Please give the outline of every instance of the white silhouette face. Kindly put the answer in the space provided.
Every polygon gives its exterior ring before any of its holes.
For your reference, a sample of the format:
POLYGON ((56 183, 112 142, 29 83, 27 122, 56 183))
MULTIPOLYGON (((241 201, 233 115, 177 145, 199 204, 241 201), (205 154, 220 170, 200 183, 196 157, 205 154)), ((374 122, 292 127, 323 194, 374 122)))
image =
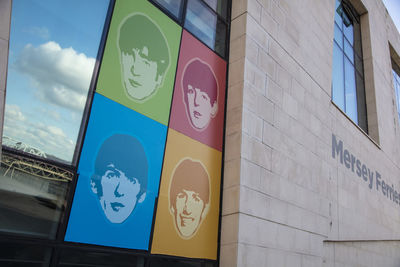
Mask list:
POLYGON ((193 235, 196 231, 202 219, 206 214, 205 205, 199 194, 193 191, 183 189, 176 197, 176 211, 173 207, 171 208, 175 216, 175 220, 178 230, 183 237, 189 237, 193 235))
POLYGON ((157 62, 149 60, 148 57, 149 52, 147 47, 145 45, 141 50, 137 49, 132 49, 132 54, 128 53, 122 52, 121 56, 123 72, 123 79, 125 88, 129 96, 137 100, 143 100, 153 94, 160 85, 164 76, 157 74, 157 62))
POLYGON ((196 88, 189 83, 187 93, 187 97, 189 112, 190 119, 193 126, 197 129, 201 130, 207 127, 212 118, 216 115, 218 108, 217 102, 212 103, 207 93, 201 90, 201 88, 196 88))
POLYGON ((101 178, 102 195, 99 199, 100 203, 105 215, 110 222, 115 223, 121 223, 127 219, 134 209, 138 201, 140 203, 145 199, 145 193, 142 194, 139 199, 137 197, 140 191, 140 185, 138 180, 134 177, 128 178, 122 170, 115 168, 113 164, 109 164, 106 171, 101 178))

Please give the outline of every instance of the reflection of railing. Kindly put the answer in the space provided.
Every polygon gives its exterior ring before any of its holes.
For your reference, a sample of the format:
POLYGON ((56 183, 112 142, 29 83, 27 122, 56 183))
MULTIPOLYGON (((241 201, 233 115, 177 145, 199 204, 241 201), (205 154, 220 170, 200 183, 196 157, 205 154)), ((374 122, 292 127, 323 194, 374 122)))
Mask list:
POLYGON ((28 153, 45 158, 47 158, 46 154, 42 151, 41 150, 30 145, 24 143, 20 141, 17 141, 9 137, 5 136, 3 136, 2 144, 8 147, 18 150, 28 153))
POLYGON ((56 166, 33 159, 21 156, 15 155, 11 155, 3 152, 1 162, 6 168, 4 175, 9 174, 12 178, 15 170, 16 170, 41 178, 48 180, 63 182, 68 182, 72 181, 73 176, 72 172, 56 166))

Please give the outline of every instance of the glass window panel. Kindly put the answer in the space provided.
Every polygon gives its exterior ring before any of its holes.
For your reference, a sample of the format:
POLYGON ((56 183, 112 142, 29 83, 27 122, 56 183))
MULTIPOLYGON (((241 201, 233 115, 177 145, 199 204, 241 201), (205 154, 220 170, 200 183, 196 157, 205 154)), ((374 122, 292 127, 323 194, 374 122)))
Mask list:
POLYGON ((57 231, 58 225, 61 215, 65 208, 65 198, 68 186, 73 177, 73 173, 59 167, 39 161, 16 155, 3 150, 1 159, 0 178, 0 231, 10 233, 28 235, 46 238, 54 239, 57 231))
POLYGON ((365 91, 364 81, 363 76, 362 76, 357 73, 356 74, 356 80, 357 98, 358 118, 358 125, 368 134, 367 116, 366 104, 365 91))
POLYGON ((355 54, 362 58, 362 54, 361 37, 361 31, 360 26, 358 23, 354 23, 353 25, 354 29, 354 38, 353 47, 355 54))
POLYGON ((343 53, 337 45, 338 44, 334 43, 333 57, 333 61, 332 72, 333 70, 332 79, 332 98, 333 102, 343 110, 345 109, 344 92, 344 85, 343 64, 343 53))
POLYGON ((206 3, 215 11, 221 16, 222 16, 225 20, 227 16, 227 9, 228 1, 226 0, 202 0, 206 3))
POLYGON ((344 50, 346 54, 350 61, 354 64, 354 53, 353 48, 347 40, 345 38, 344 43, 344 50))
POLYGON ((102 267, 100 266, 127 267, 145 267, 146 265, 145 259, 146 258, 130 254, 110 252, 98 251, 90 251, 81 249, 73 248, 66 248, 68 249, 63 249, 59 258, 59 262, 57 266, 67 267, 78 266, 80 267, 85 266, 91 267, 95 266, 102 267))
POLYGON ((344 59, 345 63, 344 67, 345 73, 345 112, 354 122, 358 124, 357 100, 355 73, 354 68, 350 61, 346 58, 344 59))
POLYGON ((201 40, 208 46, 213 49, 215 48, 216 36, 217 16, 207 7, 203 3, 198 0, 188 0, 187 6, 186 17, 184 25, 186 29, 187 29, 201 40))
MULTIPOLYGON (((399 118, 399 122, 400 120, 400 77, 393 69, 392 71, 393 75, 393 79, 395 91, 396 101, 397 110, 399 118)), ((394 65, 394 67, 398 67, 396 66, 394 65)), ((393 62, 392 63, 393 65, 393 62)))
POLYGON ((220 56, 225 57, 226 40, 227 30, 226 24, 219 20, 218 20, 216 36, 215 49, 215 50, 220 56))
POLYGON ((354 64, 359 74, 363 76, 363 62, 361 58, 356 54, 354 54, 354 58, 355 60, 354 64))
POLYGON ((156 258, 158 259, 152 259, 150 263, 150 267, 200 267, 202 266, 200 262, 196 262, 179 260, 162 259, 156 258))
POLYGON ((343 35, 336 23, 335 22, 334 31, 334 38, 338 45, 342 48, 343 46, 343 35))
POLYGON ((347 26, 345 25, 343 25, 343 30, 344 34, 352 46, 354 42, 354 38, 353 25, 351 24, 347 26))
POLYGON ((183 0, 152 0, 155 2, 164 7, 169 13, 175 17, 175 18, 180 19, 183 5, 183 0))
POLYGON ((58 161, 63 163, 70 164, 72 160, 81 123, 82 116, 93 71, 109 3, 109 0, 92 0, 82 1, 78 0, 64 1, 40 0, 13 0, 10 40, 10 48, 3 136, 8 139, 7 146, 41 157, 58 161))
POLYGON ((335 9, 335 22, 340 26, 340 30, 342 26, 342 18, 341 16, 342 8, 340 4, 340 1, 338 0, 336 0, 335 9))
POLYGON ((218 0, 202 0, 206 3, 215 11, 217 10, 218 2, 218 0))
POLYGON ((0 266, 48 266, 50 261, 51 253, 51 249, 47 247, 35 245, 21 244, 13 243, 2 241, 0 244, 0 266))

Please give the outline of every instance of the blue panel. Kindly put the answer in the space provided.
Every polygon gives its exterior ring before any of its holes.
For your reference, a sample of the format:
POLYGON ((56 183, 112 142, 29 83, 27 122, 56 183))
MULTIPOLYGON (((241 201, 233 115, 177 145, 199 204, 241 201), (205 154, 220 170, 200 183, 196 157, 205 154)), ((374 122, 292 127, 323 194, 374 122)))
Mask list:
POLYGON ((356 84, 355 75, 355 71, 353 66, 350 61, 346 58, 345 59, 345 96, 346 102, 345 107, 346 105, 345 113, 357 124, 358 124, 357 101, 356 84))
POLYGON ((79 176, 65 239, 67 241, 135 249, 148 249, 155 200, 157 196, 166 137, 167 127, 119 104, 101 95, 95 94, 94 100, 78 169, 79 176))
POLYGON ((345 110, 344 89, 344 84, 343 63, 343 53, 334 41, 333 57, 332 76, 332 99, 335 104, 343 110, 345 110))

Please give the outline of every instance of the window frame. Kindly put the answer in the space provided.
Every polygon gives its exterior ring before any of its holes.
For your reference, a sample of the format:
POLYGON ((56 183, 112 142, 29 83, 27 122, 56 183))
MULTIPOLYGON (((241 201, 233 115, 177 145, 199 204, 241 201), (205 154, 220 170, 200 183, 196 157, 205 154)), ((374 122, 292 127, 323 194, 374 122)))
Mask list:
POLYGON ((361 29, 360 16, 351 4, 346 0, 335 0, 334 36, 333 40, 332 67, 331 100, 334 105, 348 118, 368 135, 368 122, 366 96, 365 81, 365 76, 362 47, 361 34, 361 29), (346 61, 350 63, 352 67, 351 78, 349 79, 353 79, 355 96, 354 100, 356 120, 348 113, 346 93, 348 93, 346 85, 348 81, 346 77, 346 61), (343 83, 340 88, 336 89, 334 85, 334 77, 335 72, 342 72, 342 81, 343 83), (352 37, 353 40, 349 40, 344 27, 346 23, 345 20, 352 25, 353 36, 352 37), (343 94, 343 106, 334 99, 335 92, 343 94), (334 59, 339 56, 342 57, 341 62, 341 66, 334 66, 334 59), (346 44, 351 47, 352 58, 350 58, 346 49, 346 44), (341 21, 341 25, 338 25, 336 18, 339 14, 341 21), (341 7, 341 15, 337 10, 341 7), (335 49, 339 49, 339 53, 335 53, 335 49), (337 39, 339 37, 340 37, 341 44, 337 39), (338 7, 336 8, 337 3, 339 3, 338 7))

